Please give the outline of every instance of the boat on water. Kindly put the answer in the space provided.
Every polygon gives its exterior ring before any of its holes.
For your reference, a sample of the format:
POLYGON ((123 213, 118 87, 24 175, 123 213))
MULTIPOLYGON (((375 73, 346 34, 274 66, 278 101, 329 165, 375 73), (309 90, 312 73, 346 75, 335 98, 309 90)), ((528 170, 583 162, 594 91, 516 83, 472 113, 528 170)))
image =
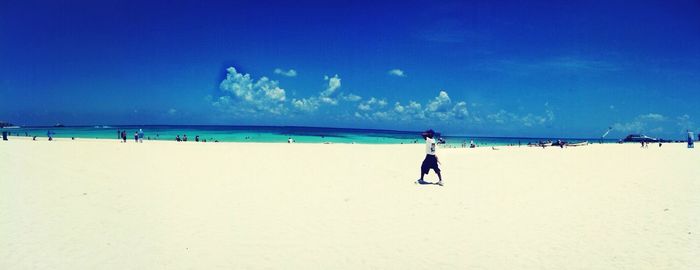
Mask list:
POLYGON ((53 126, 55 127, 64 127, 66 126, 60 123, 58 123, 53 126))

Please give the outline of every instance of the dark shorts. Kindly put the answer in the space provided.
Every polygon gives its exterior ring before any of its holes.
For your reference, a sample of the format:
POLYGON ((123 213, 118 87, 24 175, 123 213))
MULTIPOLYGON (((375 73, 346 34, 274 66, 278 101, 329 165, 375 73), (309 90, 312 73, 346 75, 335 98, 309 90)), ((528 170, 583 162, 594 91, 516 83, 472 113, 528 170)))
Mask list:
POLYGON ((440 170, 438 166, 437 159, 434 155, 426 155, 426 156, 421 166, 421 172, 424 174, 428 174, 429 170, 432 169, 437 173, 440 173, 440 170))

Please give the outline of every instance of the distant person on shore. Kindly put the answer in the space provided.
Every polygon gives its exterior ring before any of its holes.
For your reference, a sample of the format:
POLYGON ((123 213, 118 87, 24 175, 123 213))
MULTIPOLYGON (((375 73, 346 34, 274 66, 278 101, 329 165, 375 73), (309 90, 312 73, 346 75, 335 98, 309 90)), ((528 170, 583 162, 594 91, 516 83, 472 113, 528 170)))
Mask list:
POLYGON ((118 140, 121 139, 121 130, 118 129, 117 132, 117 136, 118 140))
POLYGON ((123 143, 126 143, 127 139, 126 132, 127 131, 123 130, 121 132, 121 138, 123 143))
POLYGON ((179 133, 178 136, 177 134, 175 140, 178 142, 182 141, 181 140, 180 135, 179 137, 179 133))
POLYGON ((473 140, 470 140, 470 148, 475 148, 476 147, 473 140))
POLYGON ((188 139, 187 140, 187 135, 185 134, 183 134, 183 140, 185 143, 188 139))
POLYGON ((294 141, 290 136, 288 139, 288 143, 293 143, 294 141))
POLYGON ((138 143, 139 137, 138 132, 135 132, 134 135, 135 142, 138 143))
POLYGON ((441 186, 443 185, 441 175, 441 171, 438 165, 439 161, 436 155, 436 142, 433 137, 435 133, 433 130, 428 130, 424 132, 423 131, 422 136, 425 140, 426 144, 426 156, 421 166, 421 175, 418 183, 425 183, 424 179, 424 175, 429 173, 429 169, 433 169, 438 176, 439 180, 436 184, 441 186))
POLYGON ((195 138, 195 142, 199 142, 200 140, 199 139, 199 135, 196 135, 195 138))
POLYGON ((143 142, 144 134, 143 130, 141 129, 139 129, 138 134, 138 138, 140 143, 142 143, 143 142))
POLYGON ((52 141, 53 139, 54 132, 53 132, 50 130, 47 131, 47 136, 49 141, 52 141))
POLYGON ((687 131, 688 133, 688 139, 687 137, 688 146, 686 147, 690 148, 694 148, 694 137, 693 132, 689 131, 687 131))

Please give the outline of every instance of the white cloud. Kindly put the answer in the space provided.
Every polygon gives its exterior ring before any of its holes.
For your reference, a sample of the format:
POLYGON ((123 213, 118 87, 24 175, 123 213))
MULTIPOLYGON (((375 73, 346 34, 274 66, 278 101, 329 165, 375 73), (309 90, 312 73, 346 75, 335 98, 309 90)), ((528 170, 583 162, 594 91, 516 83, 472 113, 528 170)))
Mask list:
POLYGON ((425 113, 420 103, 414 101, 410 101, 407 105, 402 106, 399 102, 395 102, 394 111, 398 113, 398 118, 405 121, 408 120, 421 120, 425 119, 425 113))
POLYGON ((492 114, 487 115, 486 118, 491 121, 496 123, 503 124, 507 122, 514 121, 519 118, 514 114, 508 112, 502 109, 497 112, 492 114))
POLYGON ((286 99, 286 94, 285 90, 279 87, 278 82, 265 77, 260 77, 257 81, 251 78, 250 74, 239 73, 234 67, 227 68, 227 76, 220 84, 220 88, 223 92, 231 94, 231 96, 223 96, 216 100, 213 104, 215 106, 231 112, 239 111, 252 112, 260 111, 275 114, 282 114, 285 110, 284 103, 286 99), (235 96, 235 99, 230 98, 235 96))
POLYGON ((362 99, 362 97, 351 93, 352 94, 342 95, 341 94, 341 98, 346 101, 349 101, 354 102, 358 101, 362 99))
POLYGON ((466 102, 462 101, 460 102, 459 102, 453 107, 453 111, 455 115, 455 118, 460 119, 464 119, 469 116, 469 112, 466 105, 466 102))
POLYGON ((643 131, 644 131, 646 124, 640 121, 632 121, 634 122, 622 123, 616 123, 612 125, 613 130, 617 131, 626 132, 639 133, 643 131))
POLYGON ((639 118, 643 120, 658 121, 662 121, 666 119, 663 115, 654 113, 648 113, 650 114, 640 115, 639 118))
POLYGON ((614 123, 612 126, 613 130, 622 132, 627 133, 641 133, 648 132, 659 133, 663 131, 663 128, 658 125, 660 124, 668 118, 660 114, 654 113, 649 113, 636 116, 632 121, 625 123, 614 123))
POLYGON ((553 112, 548 106, 548 104, 545 104, 546 109, 544 115, 540 115, 532 113, 528 113, 523 115, 519 115, 502 109, 495 113, 489 114, 486 117, 486 119, 494 123, 501 124, 519 124, 525 127, 542 126, 549 122, 553 121, 555 117, 553 112))
POLYGON ((286 71, 279 68, 276 68, 274 71, 275 74, 277 74, 288 77, 295 77, 297 76, 297 72, 293 69, 290 69, 286 71))
POLYGON ((355 117, 374 120, 392 120, 409 121, 431 119, 436 119, 441 121, 460 120, 467 120, 469 113, 467 107, 467 103, 463 101, 457 102, 453 105, 449 95, 444 91, 440 91, 437 97, 430 100, 424 108, 419 102, 411 101, 405 105, 400 102, 394 102, 392 107, 384 109, 389 103, 383 99, 378 99, 373 97, 363 102, 358 105, 358 111, 355 115, 355 117))
POLYGON ((170 115, 175 115, 177 112, 177 110, 173 108, 171 108, 166 112, 170 115))
POLYGON ((684 132, 687 130, 694 130, 695 128, 695 124, 691 119, 691 117, 687 114, 683 114, 685 115, 679 116, 676 118, 677 122, 676 123, 680 128, 680 132, 684 132))
POLYGON ((395 76, 402 77, 406 77, 406 76, 404 71, 400 69, 391 69, 393 70, 389 70, 388 74, 395 76))
POLYGON ((380 108, 384 107, 387 105, 387 101, 383 99, 378 99, 374 97, 371 97, 370 99, 360 103, 357 108, 362 111, 369 111, 376 110, 380 108))
POLYGON ((319 106, 319 102, 317 101, 319 100, 314 97, 310 97, 312 98, 293 99, 292 104, 295 108, 301 111, 307 112, 311 112, 317 110, 319 106))
POLYGON ((615 108, 615 106, 614 105, 610 105, 609 108, 609 109, 614 110, 615 108))
POLYGON ((438 96, 436 97, 426 105, 426 110, 433 112, 440 112, 446 110, 447 106, 451 103, 451 100, 448 95, 446 91, 440 91, 438 96))
MULTIPOLYGON (((239 116, 243 113, 250 114, 255 114, 266 113, 278 115, 289 112, 289 108, 304 112, 311 112, 315 111, 325 104, 337 105, 340 98, 345 101, 360 101, 361 97, 353 94, 343 95, 338 94, 338 90, 341 86, 341 79, 337 74, 332 77, 326 76, 324 78, 327 83, 326 88, 319 92, 318 96, 304 97, 295 97, 290 101, 287 96, 287 92, 279 85, 278 81, 272 80, 264 76, 256 80, 252 78, 250 74, 239 73, 234 67, 228 67, 226 77, 220 84, 220 88, 222 95, 218 97, 207 97, 207 100, 215 107, 224 112, 239 116)), ((275 73, 285 76, 296 76, 296 71, 292 69, 285 71, 279 68, 274 70, 275 73)))
POLYGON ((319 100, 322 102, 329 104, 336 105, 338 100, 334 98, 334 94, 341 86, 341 79, 337 74, 332 77, 324 76, 324 80, 328 81, 328 84, 325 90, 320 93, 319 100))

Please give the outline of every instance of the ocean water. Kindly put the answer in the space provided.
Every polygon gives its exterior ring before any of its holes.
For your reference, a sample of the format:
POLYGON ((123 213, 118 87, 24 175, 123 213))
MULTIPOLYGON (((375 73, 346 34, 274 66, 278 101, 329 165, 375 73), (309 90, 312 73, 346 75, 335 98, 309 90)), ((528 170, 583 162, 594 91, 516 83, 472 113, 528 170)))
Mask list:
MULTIPOLYGON (((120 126, 80 126, 58 127, 25 127, 2 130, 11 132, 11 136, 37 136, 37 139, 46 139, 48 130, 53 132, 54 138, 69 138, 118 139, 118 131, 127 130, 127 139, 133 140, 135 132, 142 128, 144 132, 144 140, 174 140, 178 134, 181 138, 186 134, 189 141, 194 141, 196 136, 209 142, 247 142, 286 143, 288 138, 292 138, 298 143, 318 143, 401 144, 422 143, 423 139, 420 136, 420 131, 404 131, 336 128, 276 126, 179 126, 163 125, 131 126, 124 125, 120 126)), ((534 142, 559 139, 570 142, 588 141, 598 143, 601 139, 548 137, 538 138, 459 136, 444 134, 440 137, 445 139, 449 146, 458 147, 473 140, 476 145, 483 146, 525 145, 529 142, 534 142)), ((604 140, 606 144, 617 140, 604 140)))

